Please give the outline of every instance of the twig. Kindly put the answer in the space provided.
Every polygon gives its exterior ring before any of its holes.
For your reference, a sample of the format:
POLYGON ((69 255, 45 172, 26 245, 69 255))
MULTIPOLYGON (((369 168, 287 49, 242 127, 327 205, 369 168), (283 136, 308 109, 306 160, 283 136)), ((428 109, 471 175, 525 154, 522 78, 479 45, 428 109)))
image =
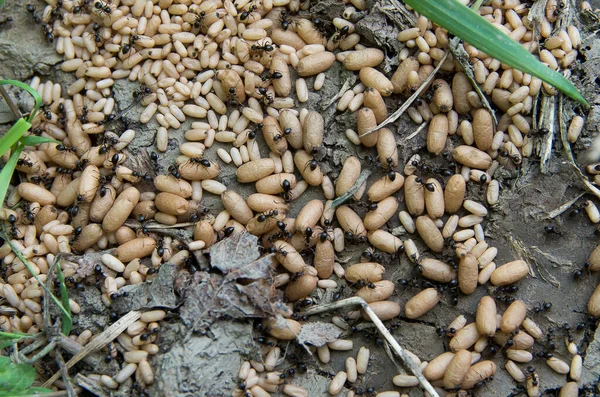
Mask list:
POLYGON ((559 125, 561 140, 563 145, 563 149, 568 159, 570 164, 574 167, 577 173, 584 184, 596 197, 600 198, 600 190, 593 185, 583 173, 576 163, 571 149, 571 145, 567 137, 567 133, 568 133, 565 121, 563 115, 563 109, 564 103, 562 94, 558 94, 560 95, 559 104, 559 125))
POLYGON ((407 137, 402 140, 401 143, 402 145, 416 136, 427 126, 428 122, 425 121, 411 134, 407 137))
POLYGON ((18 108, 10 96, 6 91, 3 86, 0 86, 0 94, 4 99, 11 112, 12 112, 16 119, 18 119, 22 118, 22 115, 18 108))
MULTIPOLYGON (((62 391, 57 391, 48 393, 40 394, 20 395, 20 397, 38 397, 42 396, 47 397, 62 397, 67 395, 67 391, 65 390, 60 390, 62 391)), ((79 393, 81 392, 81 388, 75 388, 75 393, 79 393)))
POLYGON ((74 387, 70 379, 64 360, 60 351, 60 349, 55 349, 55 361, 58 363, 62 377, 66 387, 67 397, 77 397, 77 394, 75 392, 74 387))
POLYGON ((377 126, 361 135, 360 136, 361 138, 366 136, 386 126, 386 125, 395 121, 404 113, 419 96, 425 89, 434 77, 441 67, 447 58, 449 54, 448 50, 443 58, 439 62, 437 66, 418 89, 403 103, 401 107, 397 110, 381 123, 377 126))
POLYGON ((488 110, 494 121, 494 126, 498 124, 495 114, 486 97, 479 86, 474 77, 473 68, 469 60, 469 56, 459 38, 455 37, 450 40, 449 48, 455 59, 463 68, 465 74, 470 81, 473 87, 477 93, 484 107, 488 110))
POLYGON ((333 310, 348 306, 360 305, 363 310, 374 324, 385 339, 389 343, 393 350, 402 360, 407 368, 418 378, 421 385, 432 397, 440 397, 428 380, 423 375, 420 370, 418 365, 414 361, 405 351, 394 338, 379 318, 368 305, 365 300, 359 297, 353 297, 347 299, 322 305, 316 306, 308 310, 302 314, 311 315, 333 310))
POLYGON ((331 98, 329 102, 326 103, 321 106, 321 110, 325 110, 328 108, 339 98, 347 91, 349 90, 351 85, 352 85, 351 78, 348 78, 344 83, 340 90, 335 96, 331 98))
MULTIPOLYGON (((148 222, 144 225, 147 230, 151 230, 170 229, 188 227, 197 225, 192 222, 181 223, 170 225, 163 224, 156 222, 148 222)), ((142 223, 135 221, 130 219, 126 221, 124 225, 129 227, 136 228, 142 228, 142 223)))
MULTIPOLYGON (((142 312, 136 311, 130 311, 120 319, 87 344, 80 352, 75 355, 66 363, 66 367, 70 368, 80 361, 84 357, 91 352, 92 352, 101 348, 113 340, 132 324, 140 318, 142 312)), ((47 387, 52 385, 59 377, 61 373, 56 373, 42 386, 47 387)))
POLYGON ((547 174, 551 157, 554 138, 556 131, 555 132, 556 110, 556 97, 544 95, 541 100, 541 107, 539 124, 539 128, 545 128, 549 132, 545 134, 541 141, 541 146, 539 150, 540 158, 540 170, 542 174, 547 174))
POLYGON ((550 212, 548 215, 547 219, 552 219, 562 214, 578 201, 581 197, 585 195, 585 193, 582 193, 578 195, 573 199, 565 203, 556 209, 550 212))
POLYGON ((371 174, 371 170, 366 169, 362 171, 354 185, 345 193, 341 196, 334 200, 331 204, 331 208, 335 208, 341 205, 348 200, 356 193, 371 174))
POLYGON ((112 395, 105 392, 104 388, 95 381, 79 373, 75 377, 75 381, 78 385, 87 390, 93 394, 98 397, 109 397, 112 395))

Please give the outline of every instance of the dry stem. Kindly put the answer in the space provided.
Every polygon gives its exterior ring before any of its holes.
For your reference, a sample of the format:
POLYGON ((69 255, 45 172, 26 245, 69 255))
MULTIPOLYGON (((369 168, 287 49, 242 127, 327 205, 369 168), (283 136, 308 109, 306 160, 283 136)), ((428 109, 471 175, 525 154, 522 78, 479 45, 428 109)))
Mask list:
POLYGON ((394 351, 403 361, 406 367, 418 378, 421 385, 432 397, 439 397, 438 393, 420 371, 419 367, 414 361, 399 344, 391 334, 379 318, 368 305, 365 300, 359 297, 353 297, 344 300, 316 306, 307 310, 304 314, 311 315, 333 310, 348 306, 360 305, 362 309, 367 315, 394 351))

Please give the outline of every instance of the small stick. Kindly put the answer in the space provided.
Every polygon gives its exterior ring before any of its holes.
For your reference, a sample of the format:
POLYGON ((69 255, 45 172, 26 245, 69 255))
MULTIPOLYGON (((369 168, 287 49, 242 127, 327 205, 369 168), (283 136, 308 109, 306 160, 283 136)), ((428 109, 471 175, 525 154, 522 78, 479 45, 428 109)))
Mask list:
POLYGON ((8 107, 15 117, 17 119, 23 118, 22 117, 22 115, 18 108, 10 96, 6 91, 3 86, 0 86, 0 93, 6 102, 8 107))
POLYGON ((368 305, 365 300, 359 297, 350 298, 334 302, 313 307, 302 314, 311 315, 333 310, 348 306, 360 305, 363 310, 374 324, 385 339, 390 345, 395 353, 401 358, 408 369, 418 378, 421 385, 432 397, 440 397, 428 380, 422 374, 418 366, 410 356, 406 354, 404 349, 398 343, 387 329, 379 318, 368 305))
MULTIPOLYGON (((66 368, 70 368, 80 361, 84 357, 91 352, 92 352, 101 348, 113 340, 132 324, 141 317, 141 312, 137 311, 130 311, 91 341, 78 353, 71 358, 66 364, 66 368)), ((44 383, 43 387, 50 387, 60 376, 60 372, 53 374, 53 376, 44 383)))
POLYGON ((64 360, 60 351, 60 349, 55 349, 55 361, 58 363, 62 377, 65 383, 66 387, 67 397, 77 397, 74 387, 70 379, 68 371, 65 364, 64 360))
POLYGON ((366 169, 362 171, 354 185, 345 193, 341 196, 334 200, 331 205, 332 208, 335 208, 341 205, 348 200, 356 193, 371 174, 371 170, 366 169))
POLYGON ((548 215, 547 219, 552 219, 562 214, 563 213, 575 204, 581 197, 585 195, 585 193, 581 193, 571 200, 565 203, 556 209, 550 212, 548 215))
POLYGON ((566 154, 570 164, 574 167, 577 173, 584 184, 596 197, 600 198, 600 190, 593 185, 589 180, 583 173, 576 163, 571 149, 571 145, 568 139, 567 135, 568 133, 566 124, 564 119, 563 110, 564 103, 563 102, 563 96, 564 95, 560 94, 559 105, 559 125, 560 135, 564 150, 566 154))
POLYGON ((438 71, 447 58, 449 54, 448 50, 440 61, 438 65, 427 78, 420 87, 416 90, 414 94, 409 97, 402 105, 402 106, 381 123, 377 126, 361 135, 359 137, 364 137, 382 128, 388 124, 393 122, 397 120, 411 105, 415 101, 428 85, 435 76, 438 71))

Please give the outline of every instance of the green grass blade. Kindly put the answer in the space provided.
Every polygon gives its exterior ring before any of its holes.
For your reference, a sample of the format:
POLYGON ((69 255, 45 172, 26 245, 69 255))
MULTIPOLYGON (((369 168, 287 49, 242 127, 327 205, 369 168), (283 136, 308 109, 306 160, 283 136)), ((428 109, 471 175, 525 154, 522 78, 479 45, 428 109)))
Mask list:
MULTIPOLYGON (((37 112, 42 105, 42 99, 38 92, 28 85, 24 83, 17 80, 11 80, 0 80, 0 86, 5 85, 13 85, 25 90, 33 96, 35 102, 35 106, 27 120, 27 121, 31 122, 35 116, 37 112)), ((0 6, 2 5, 0 2, 0 6)))
POLYGON ((5 348, 21 341, 24 339, 30 339, 38 336, 35 334, 14 333, 0 332, 0 350, 5 348))
POLYGON ((578 91, 573 84, 559 73, 544 65, 522 46, 472 10, 455 0, 404 0, 404 2, 429 19, 463 40, 492 57, 514 68, 537 77, 548 83, 585 106, 589 107, 588 103, 578 91))
POLYGON ((16 164, 24 147, 21 145, 13 152, 8 162, 4 166, 0 172, 0 209, 4 202, 12 176, 16 166, 16 164))
POLYGON ((29 136, 25 136, 21 137, 20 142, 25 145, 28 146, 33 146, 44 143, 55 143, 60 144, 61 142, 51 138, 40 136, 31 135, 29 136))
POLYGON ((62 305, 66 309, 67 313, 63 313, 62 320, 62 324, 61 329, 63 334, 68 336, 72 327, 72 317, 70 309, 68 293, 63 274, 59 263, 56 266, 58 280, 60 281, 60 288, 62 305))
POLYGON ((31 125, 26 119, 21 118, 12 126, 0 140, 0 156, 4 155, 23 135, 24 133, 28 131, 31 125))
MULTIPOLYGON (((11 241, 5 233, 2 237, 3 237, 10 246, 12 250, 15 254, 23 263, 47 294, 54 302, 59 308, 63 314, 63 319, 66 317, 69 324, 69 330, 72 325, 72 317, 70 311, 70 307, 67 303, 67 310, 58 299, 39 278, 34 272, 29 262, 23 256, 16 246, 14 246, 11 241)), ((64 278, 62 283, 64 285, 64 278)), ((60 274, 62 275, 62 271, 60 274)), ((68 296, 67 301, 68 303, 68 296)))

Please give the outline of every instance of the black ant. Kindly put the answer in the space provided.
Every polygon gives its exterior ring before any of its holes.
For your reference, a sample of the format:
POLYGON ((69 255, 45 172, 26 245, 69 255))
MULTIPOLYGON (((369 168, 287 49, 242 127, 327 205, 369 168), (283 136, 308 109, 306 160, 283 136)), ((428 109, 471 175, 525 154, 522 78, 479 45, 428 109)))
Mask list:
POLYGON ((268 106, 272 104, 274 101, 274 99, 272 95, 268 92, 266 88, 262 87, 259 87, 257 90, 260 95, 262 96, 262 100, 263 104, 268 106))
POLYGON ((21 159, 21 158, 17 160, 17 166, 20 166, 33 167, 33 163, 30 161, 26 159, 21 159))
POLYGON ((317 161, 314 157, 318 152, 318 148, 314 147, 311 151, 312 156, 313 154, 313 158, 306 163, 304 169, 305 172, 306 168, 310 167, 311 172, 312 171, 316 170, 318 166, 318 162, 317 161))
POLYGON ((130 35, 129 41, 121 47, 121 50, 122 54, 128 54, 133 46, 138 39, 139 41, 139 36, 135 35, 131 36, 130 35))
POLYGON ((258 215, 257 220, 259 222, 264 222, 269 218, 277 216, 279 214, 278 210, 272 210, 268 212, 258 215))
POLYGON ((10 16, 5 18, 1 21, 0 22, 0 26, 5 25, 3 24, 9 23, 13 21, 12 16, 11 18, 10 16))
POLYGON ((56 147, 57 150, 59 151, 63 151, 76 153, 76 148, 71 146, 71 147, 66 146, 62 144, 58 144, 56 147))
POLYGON ((16 225, 17 218, 16 217, 14 214, 10 214, 7 219, 8 223, 9 222, 11 230, 10 231, 10 232, 14 239, 19 238, 19 230, 17 226, 16 225))
POLYGON ((534 308, 534 313, 539 314, 537 313, 548 311, 552 308, 552 303, 550 302, 543 302, 541 303, 537 303, 535 307, 534 308))
POLYGON ((258 51, 271 52, 274 50, 275 44, 268 40, 265 40, 262 44, 258 44, 258 43, 251 46, 251 50, 258 51))
POLYGON ((58 18, 62 19, 62 14, 59 12, 63 5, 63 0, 57 0, 55 7, 53 7, 50 13, 51 18, 52 20, 56 20, 58 18))
POLYGON ((342 29, 336 31, 332 37, 333 44, 334 43, 338 43, 340 41, 341 41, 346 38, 349 33, 349 26, 345 25, 347 26, 342 27, 342 29))
POLYGON ((200 14, 196 15, 196 18, 193 24, 193 27, 197 29, 201 27, 203 19, 206 17, 206 13, 205 11, 201 11, 200 14))
POLYGON ((258 131, 262 131, 262 129, 264 126, 265 125, 261 122, 262 123, 257 123, 254 127, 248 134, 248 138, 251 139, 255 139, 258 132, 258 131))
POLYGON ((136 90, 134 90, 132 94, 135 100, 140 99, 148 95, 152 92, 151 89, 143 84, 142 84, 140 88, 136 90))
POLYGON ((178 179, 182 178, 181 177, 180 172, 179 174, 178 168, 174 165, 170 165, 168 168, 168 172, 174 177, 178 179))
POLYGON ((275 71, 277 72, 270 73, 267 71, 266 71, 261 75, 261 79, 264 83, 265 82, 269 80, 274 80, 281 79, 283 76, 284 75, 280 72, 275 71))
POLYGON ((288 31, 287 30, 292 22, 291 19, 288 18, 288 15, 286 11, 284 10, 285 11, 281 11, 279 17, 280 18, 281 26, 284 31, 288 31))
POLYGON ((100 33, 100 26, 98 23, 94 23, 92 26, 92 28, 94 32, 94 38, 96 43, 100 43, 102 41, 102 37, 100 33))
POLYGON ((108 5, 100 1, 96 1, 94 4, 96 11, 102 15, 103 14, 107 14, 107 15, 111 14, 112 10, 112 8, 108 5))
POLYGON ((286 203, 291 201, 291 199, 289 193, 291 189, 291 184, 289 180, 286 179, 282 182, 281 187, 283 191, 283 196, 286 203))
POLYGON ((328 32, 327 33, 327 28, 324 21, 319 18, 314 18, 312 21, 315 26, 318 30, 323 36, 326 36, 328 32))
POLYGON ((245 21, 249 17, 251 13, 257 9, 257 7, 256 5, 252 5, 248 10, 241 13, 239 18, 241 21, 245 21))
POLYGON ((583 277, 585 273, 588 273, 591 265, 589 262, 586 262, 583 267, 583 269, 579 269, 574 272, 573 274, 573 278, 577 280, 583 277))
POLYGON ((153 151, 152 151, 150 155, 150 159, 153 165, 154 170, 158 170, 159 168, 159 162, 158 164, 159 157, 157 153, 153 151))
POLYGON ((556 226, 552 225, 548 226, 544 226, 544 230, 546 234, 554 234, 560 236, 564 235, 563 234, 556 226))
POLYGON ((85 6, 87 6, 88 5, 90 0, 84 0, 77 5, 73 7, 73 13, 76 14, 83 12, 85 10, 85 6))
POLYGON ((212 167, 211 166, 211 162, 207 159, 200 157, 192 157, 188 160, 192 163, 195 164, 199 164, 206 168, 212 167))
MULTIPOLYGON (((47 24, 44 23, 42 26, 46 40, 50 43, 53 43, 54 39, 53 31, 51 27, 47 24)), ((34 22, 39 22, 39 18, 34 16, 34 22)))

